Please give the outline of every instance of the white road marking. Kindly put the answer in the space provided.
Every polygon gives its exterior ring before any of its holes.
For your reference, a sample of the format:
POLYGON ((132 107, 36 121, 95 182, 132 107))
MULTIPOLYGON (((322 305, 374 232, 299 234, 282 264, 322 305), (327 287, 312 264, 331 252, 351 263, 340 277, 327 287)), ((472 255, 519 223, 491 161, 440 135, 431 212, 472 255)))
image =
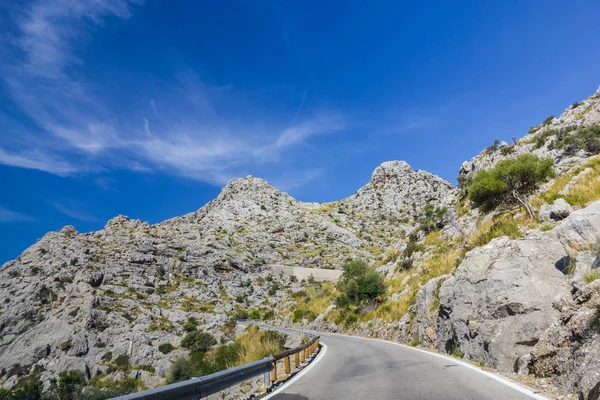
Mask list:
MULTIPOLYGON (((472 370, 480 373, 512 388, 537 400, 551 400, 548 398, 541 395, 531 388, 524 386, 506 378, 481 369, 471 364, 456 358, 414 347, 391 341, 357 336, 347 335, 336 333, 323 333, 327 335, 335 335, 359 339, 366 340, 370 340, 388 343, 399 346, 416 351, 421 352, 454 362, 472 370)), ((326 337, 322 337, 322 340, 326 341, 326 337)))
POLYGON ((287 388, 299 379, 308 372, 322 359, 325 354, 327 350, 327 346, 325 344, 321 343, 322 348, 318 355, 310 364, 303 369, 296 375, 292 378, 286 382, 280 387, 268 395, 259 399, 263 400, 269 399, 272 397, 281 392, 287 388))

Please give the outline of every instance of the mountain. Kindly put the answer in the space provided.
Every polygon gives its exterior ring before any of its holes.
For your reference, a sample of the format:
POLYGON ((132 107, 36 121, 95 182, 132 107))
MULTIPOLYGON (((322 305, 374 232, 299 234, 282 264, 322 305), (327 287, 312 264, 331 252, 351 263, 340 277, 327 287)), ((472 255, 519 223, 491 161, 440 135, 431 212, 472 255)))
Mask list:
POLYGON ((46 386, 58 372, 74 369, 107 382, 133 378, 150 387, 163 384, 176 358, 188 353, 178 346, 191 320, 225 344, 235 336, 231 317, 253 315, 277 324, 384 337, 454 353, 503 371, 555 380, 558 393, 576 393, 585 399, 598 399, 599 378, 597 330, 593 330, 596 303, 600 302, 600 280, 594 279, 599 261, 595 241, 599 236, 600 162, 600 89, 589 98, 570 106, 560 117, 552 117, 512 144, 496 143, 460 167, 458 188, 427 171, 415 171, 404 161, 387 161, 375 169, 369 182, 348 198, 329 203, 303 203, 254 176, 229 181, 217 198, 194 212, 153 225, 123 216, 112 218, 100 232, 80 233, 70 226, 47 234, 0 270, 0 383, 9 390, 23 377, 35 373, 46 386), (540 187, 530 200, 539 211, 540 220, 530 220, 522 210, 497 208, 488 212, 475 208, 469 198, 469 185, 478 171, 493 168, 498 162, 524 154, 552 158, 558 176, 540 187), (361 257, 385 275, 388 287, 386 297, 343 316, 334 306, 336 287, 296 281, 273 273, 273 265, 339 269, 346 260, 361 257), (118 356, 128 356, 128 375, 111 367, 118 356), (164 354, 158 346, 171 343, 176 350, 164 354))
POLYGON ((243 179, 233 179, 225 186, 217 198, 195 212, 154 225, 120 216, 113 218, 99 232, 79 233, 71 226, 47 234, 14 260, 7 263, 0 269, 0 359, 6 386, 14 385, 18 377, 35 369, 42 370, 41 379, 46 382, 59 371, 74 369, 85 372, 88 378, 109 372, 110 355, 128 354, 131 365, 152 365, 154 372, 142 371, 139 376, 147 386, 159 385, 170 369, 174 356, 187 354, 181 349, 165 356, 157 348, 164 343, 178 344, 184 332, 183 326, 191 317, 201 322, 202 329, 224 337, 227 320, 241 308, 265 312, 273 309, 286 294, 280 290, 270 290, 280 278, 272 276, 270 266, 279 265, 330 268, 339 268, 345 259, 359 257, 373 261, 392 238, 400 239, 413 229, 410 218, 417 216, 424 203, 442 204, 452 188, 450 184, 430 174, 413 171, 405 162, 389 162, 377 168, 371 181, 354 196, 334 203, 303 203, 277 190, 261 179, 249 176, 243 179), (410 183, 416 184, 411 191, 403 188, 410 183), (420 204, 407 210, 406 204, 420 204), (395 217, 400 222, 390 224, 395 217))

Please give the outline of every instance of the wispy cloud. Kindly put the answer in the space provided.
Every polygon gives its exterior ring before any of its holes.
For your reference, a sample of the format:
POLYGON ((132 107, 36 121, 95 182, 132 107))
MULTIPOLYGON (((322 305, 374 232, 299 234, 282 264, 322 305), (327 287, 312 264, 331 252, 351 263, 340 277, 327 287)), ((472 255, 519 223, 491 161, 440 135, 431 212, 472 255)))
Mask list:
POLYGON ((278 163, 284 155, 290 156, 295 148, 309 142, 319 136, 332 134, 346 129, 347 121, 340 113, 309 110, 306 104, 308 88, 304 91, 299 109, 294 112, 291 125, 263 110, 243 117, 239 111, 253 109, 256 105, 240 99, 233 86, 212 87, 205 84, 196 72, 184 68, 170 80, 148 90, 147 101, 131 101, 137 105, 132 109, 122 109, 114 105, 115 99, 107 97, 93 81, 83 81, 80 77, 86 66, 86 60, 81 58, 79 50, 104 28, 104 23, 108 18, 124 21, 131 17, 141 2, 132 0, 99 0, 79 2, 68 0, 35 0, 16 15, 14 36, 1 38, 12 46, 11 56, 0 61, 0 75, 6 85, 10 99, 35 125, 24 134, 20 121, 0 109, 0 130, 7 132, 0 140, 0 164, 40 170, 62 176, 125 169, 141 172, 161 171, 216 184, 222 184, 232 177, 269 165, 278 163))
POLYGON ((34 218, 6 208, 0 205, 0 223, 19 222, 34 222, 35 220, 34 218))
POLYGON ((71 202, 67 205, 60 203, 56 201, 53 201, 49 204, 59 212, 72 218, 75 219, 86 222, 96 222, 100 220, 88 212, 84 211, 77 205, 71 202))

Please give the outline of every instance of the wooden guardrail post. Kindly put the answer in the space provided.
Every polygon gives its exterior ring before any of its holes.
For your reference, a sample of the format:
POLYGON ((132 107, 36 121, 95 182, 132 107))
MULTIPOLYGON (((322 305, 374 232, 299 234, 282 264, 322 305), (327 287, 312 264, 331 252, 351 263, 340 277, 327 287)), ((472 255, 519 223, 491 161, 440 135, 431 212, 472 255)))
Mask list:
POLYGON ((300 357, 299 352, 297 352, 294 354, 295 362, 294 360, 295 366, 295 368, 298 368, 300 363, 300 357))
POLYGON ((272 384, 273 383, 277 381, 277 363, 276 359, 273 363, 273 369, 271 370, 271 374, 270 378, 272 384))
POLYGON ((290 357, 288 356, 284 358, 284 362, 285 372, 286 375, 290 375, 291 371, 290 364, 290 357))
POLYGON ((299 353, 300 353, 300 361, 301 363, 305 361, 305 352, 303 348, 299 353))

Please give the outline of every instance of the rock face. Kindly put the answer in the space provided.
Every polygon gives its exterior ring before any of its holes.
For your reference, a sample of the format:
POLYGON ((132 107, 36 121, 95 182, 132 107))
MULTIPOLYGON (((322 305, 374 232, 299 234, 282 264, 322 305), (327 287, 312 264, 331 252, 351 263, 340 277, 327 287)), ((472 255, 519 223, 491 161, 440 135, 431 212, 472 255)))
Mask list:
POLYGON ((600 200, 583 209, 575 212, 558 228, 557 235, 563 245, 566 249, 571 251, 576 250, 583 250, 589 247, 598 241, 600 237, 600 200))
POLYGON ((440 287, 436 343, 439 350, 450 352, 457 348, 468 358, 488 364, 502 370, 512 370, 518 359, 529 353, 542 333, 558 318, 558 314, 552 307, 552 299, 564 290, 566 282, 562 269, 566 254, 555 235, 551 233, 514 241, 505 237, 493 240, 488 244, 469 252, 452 277, 445 280, 440 287))
MULTIPOLYGON (((154 225, 120 216, 112 218, 101 231, 82 234, 70 226, 47 234, 15 259, 0 268, 0 367, 0 379, 5 387, 11 387, 21 375, 42 369, 41 379, 46 382, 59 371, 75 368, 90 377, 107 372, 117 356, 126 355, 133 370, 138 366, 151 365, 155 371, 137 374, 148 387, 162 383, 175 358, 187 354, 182 348, 163 355, 157 348, 166 343, 177 346, 185 333, 184 324, 192 317, 198 321, 201 329, 224 337, 226 321, 239 310, 256 310, 262 314, 275 309, 285 295, 281 289, 299 290, 301 283, 293 283, 286 277, 273 276, 269 267, 275 265, 338 268, 348 256, 374 260, 391 243, 400 240, 413 229, 409 216, 416 216, 426 202, 442 204, 452 185, 430 174, 413 171, 405 162, 391 162, 377 169, 372 180, 360 191, 362 199, 351 198, 329 204, 303 203, 275 189, 262 179, 251 177, 231 180, 217 198, 195 212, 154 225), (407 216, 407 222, 389 223, 382 215, 407 216)), ((113 372, 107 376, 117 380, 121 373, 113 372)))
POLYGON ((382 164, 376 168, 369 183, 361 188, 356 194, 343 201, 354 209, 365 214, 376 217, 382 215, 389 217, 412 218, 421 214, 426 205, 431 203, 438 206, 448 205, 451 200, 450 194, 453 188, 450 183, 436 176, 425 171, 414 171, 405 161, 391 161, 382 164))

